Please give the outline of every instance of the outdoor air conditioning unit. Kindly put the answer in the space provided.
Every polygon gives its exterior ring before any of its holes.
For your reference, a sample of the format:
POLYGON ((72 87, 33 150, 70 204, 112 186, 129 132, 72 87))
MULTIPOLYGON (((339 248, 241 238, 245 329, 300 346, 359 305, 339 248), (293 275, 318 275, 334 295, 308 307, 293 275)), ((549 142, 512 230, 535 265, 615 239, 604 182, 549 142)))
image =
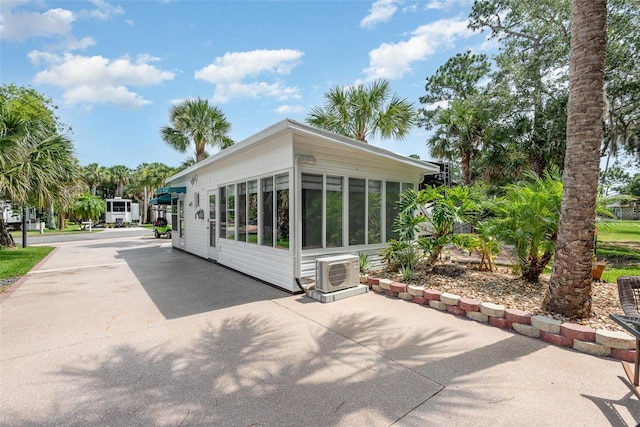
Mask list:
POLYGON ((331 292, 359 285, 359 257, 354 255, 341 255, 337 256, 318 258, 316 261, 316 289, 321 292, 331 292))

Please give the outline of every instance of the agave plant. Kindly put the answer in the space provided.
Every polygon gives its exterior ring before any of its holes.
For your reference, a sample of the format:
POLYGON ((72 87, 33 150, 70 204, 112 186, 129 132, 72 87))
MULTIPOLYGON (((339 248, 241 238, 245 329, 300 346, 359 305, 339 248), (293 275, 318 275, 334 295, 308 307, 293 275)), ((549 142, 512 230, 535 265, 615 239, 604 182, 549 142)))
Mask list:
POLYGON ((404 266, 399 269, 400 276, 403 281, 408 281, 412 280, 415 276, 415 272, 414 271, 411 267, 407 266, 404 266))
POLYGON ((359 267, 360 273, 361 275, 365 275, 369 273, 372 269, 373 268, 373 264, 371 260, 369 255, 363 252, 359 253, 359 267))

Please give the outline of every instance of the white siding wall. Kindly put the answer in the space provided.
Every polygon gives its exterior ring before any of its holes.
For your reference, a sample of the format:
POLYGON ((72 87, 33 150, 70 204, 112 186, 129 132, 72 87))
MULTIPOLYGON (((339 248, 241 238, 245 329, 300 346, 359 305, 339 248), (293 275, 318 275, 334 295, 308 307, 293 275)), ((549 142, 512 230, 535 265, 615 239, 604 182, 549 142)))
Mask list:
POLYGON ((219 239, 222 243, 219 249, 218 260, 219 263, 287 290, 294 292, 299 290, 295 283, 294 274, 293 257, 290 250, 273 248, 240 242, 219 239))
MULTIPOLYGON (((299 155, 314 156, 316 164, 312 166, 305 166, 301 167, 301 173, 322 174, 389 181, 412 183, 416 190, 423 177, 424 171, 367 153, 356 153, 348 147, 328 147, 324 144, 318 144, 307 137, 298 137, 295 141, 295 153, 299 155)), ((365 246, 303 250, 301 254, 301 260, 300 273, 301 277, 315 279, 315 260, 320 257, 347 254, 357 255, 361 252, 368 254, 375 269, 385 268, 381 261, 382 257, 381 253, 387 244, 377 244, 365 246)), ((296 196, 300 197, 301 191, 297 191, 296 196)), ((348 191, 346 180, 344 191, 348 191)), ((343 225, 347 227, 347 217, 343 225)))
MULTIPOLYGON (((215 191, 218 200, 218 187, 285 172, 290 172, 290 185, 292 185, 293 177, 292 169, 293 159, 290 135, 281 135, 268 141, 256 144, 241 152, 233 154, 187 176, 185 201, 186 251, 208 259, 209 248, 208 191, 215 191), (195 219, 197 207, 188 205, 194 201, 195 192, 200 192, 200 206, 205 212, 205 219, 195 219)), ((298 291, 294 278, 293 251, 289 249, 280 249, 223 239, 216 236, 218 258, 217 262, 290 291, 298 291)))

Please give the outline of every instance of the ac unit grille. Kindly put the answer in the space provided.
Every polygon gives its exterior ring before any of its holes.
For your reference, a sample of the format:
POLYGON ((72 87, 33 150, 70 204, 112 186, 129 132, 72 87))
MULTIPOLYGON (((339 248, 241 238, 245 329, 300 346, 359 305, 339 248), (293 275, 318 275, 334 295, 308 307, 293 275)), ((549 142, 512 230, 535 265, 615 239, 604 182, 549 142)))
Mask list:
POLYGON ((334 264, 329 267, 328 278, 330 284, 335 287, 343 284, 347 278, 347 270, 344 264, 334 264))
POLYGON ((359 283, 359 266, 358 257, 353 255, 341 255, 337 256, 320 258, 316 259, 316 289, 322 292, 331 292, 355 286, 359 283))

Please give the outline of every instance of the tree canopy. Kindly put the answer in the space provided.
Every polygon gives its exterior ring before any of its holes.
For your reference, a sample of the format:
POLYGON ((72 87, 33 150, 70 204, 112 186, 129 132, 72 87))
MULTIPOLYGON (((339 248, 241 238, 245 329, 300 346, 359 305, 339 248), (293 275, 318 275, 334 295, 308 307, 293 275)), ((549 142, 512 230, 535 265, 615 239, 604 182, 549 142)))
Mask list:
POLYGON ((231 125, 222 110, 218 107, 210 105, 206 99, 188 99, 172 107, 170 111, 170 124, 161 128, 162 139, 173 148, 182 153, 186 153, 192 145, 195 149, 196 163, 201 161, 206 157, 205 150, 207 146, 224 149, 229 147, 235 143, 229 136, 231 125))
POLYGON ((313 125, 366 143, 368 138, 376 137, 402 139, 406 137, 417 122, 417 114, 413 104, 391 92, 390 82, 380 79, 368 85, 363 84, 347 87, 334 86, 324 94, 325 102, 323 107, 313 107, 307 117, 306 122, 313 125))

